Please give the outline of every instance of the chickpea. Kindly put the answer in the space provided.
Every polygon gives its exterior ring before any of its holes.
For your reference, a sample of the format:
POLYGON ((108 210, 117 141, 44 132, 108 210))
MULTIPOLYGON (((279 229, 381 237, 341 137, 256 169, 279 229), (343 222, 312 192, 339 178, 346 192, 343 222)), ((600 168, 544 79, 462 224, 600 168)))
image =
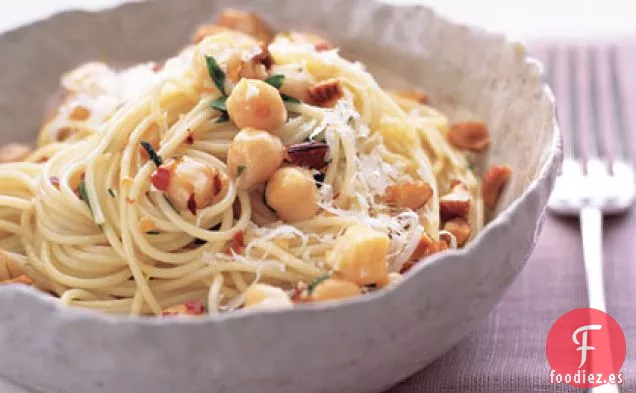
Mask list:
POLYGON ((344 299, 357 296, 361 294, 360 287, 356 284, 350 281, 334 278, 330 278, 317 285, 310 296, 310 300, 315 301, 323 301, 344 299))
POLYGON ((285 221, 290 222, 300 221, 309 219, 315 216, 319 209, 318 202, 318 190, 314 180, 309 172, 298 167, 285 167, 279 169, 273 174, 268 183, 266 189, 266 200, 269 206, 275 210, 280 218, 285 221))
POLYGON ((304 69, 301 64, 290 64, 286 65, 274 65, 272 68, 272 75, 281 74, 285 76, 285 78, 280 90, 283 93, 298 99, 304 102, 310 102, 309 88, 315 84, 314 78, 307 72, 304 69))
POLYGON ((245 308, 284 308, 291 307, 293 304, 285 292, 280 288, 265 284, 253 284, 245 293, 245 300, 244 304, 245 308))
POLYGON ((264 131, 258 130, 251 128, 245 128, 238 133, 234 138, 228 151, 227 160, 228 167, 232 176, 237 180, 237 184, 240 189, 249 189, 259 183, 267 181, 274 172, 279 168, 283 161, 284 151, 284 146, 279 138, 264 131))
POLYGON ((198 209, 205 208, 213 203, 218 198, 221 193, 223 185, 223 177, 218 168, 208 166, 200 162, 188 157, 183 157, 178 160, 174 160, 165 164, 155 172, 152 179, 155 186, 159 189, 166 192, 167 196, 177 209, 182 210, 189 209, 194 215, 198 209), (162 176, 165 172, 168 175, 162 176))
POLYGON ((227 110, 231 120, 240 128, 251 127, 264 130, 275 133, 279 127, 283 125, 287 119, 287 111, 278 89, 260 80, 250 79, 244 79, 240 80, 233 90, 226 102, 227 110))

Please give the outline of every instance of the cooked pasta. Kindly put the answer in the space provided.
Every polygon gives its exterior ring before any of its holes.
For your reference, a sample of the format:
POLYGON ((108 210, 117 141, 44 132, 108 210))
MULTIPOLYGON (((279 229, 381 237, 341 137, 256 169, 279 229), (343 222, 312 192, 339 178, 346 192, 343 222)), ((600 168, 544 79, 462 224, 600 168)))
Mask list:
MULTIPOLYGON (((228 9, 216 24, 200 27, 193 44, 162 64, 145 64, 117 71, 102 63, 86 63, 62 77, 63 101, 50 113, 38 139, 38 147, 26 157, 0 165, 0 245, 4 259, 0 280, 27 282, 57 297, 61 303, 115 313, 160 315, 216 313, 244 307, 288 307, 298 303, 340 299, 380 289, 398 280, 414 263, 435 252, 464 245, 481 230, 484 220, 481 184, 466 156, 465 150, 481 151, 488 146, 487 129, 479 122, 451 126, 447 117, 413 92, 390 92, 382 89, 361 64, 345 60, 325 39, 312 34, 282 33, 272 36, 256 16, 228 9)), ((6 155, 18 147, 5 146, 6 155)))

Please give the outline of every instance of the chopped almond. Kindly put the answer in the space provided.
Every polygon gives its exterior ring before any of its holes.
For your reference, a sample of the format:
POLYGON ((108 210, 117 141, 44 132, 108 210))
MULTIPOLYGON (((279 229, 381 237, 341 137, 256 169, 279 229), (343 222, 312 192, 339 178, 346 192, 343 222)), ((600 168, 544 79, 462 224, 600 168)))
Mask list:
POLYGON ((75 132, 72 128, 68 127, 63 127, 57 131, 56 140, 61 142, 65 141, 71 137, 75 134, 75 132))
POLYGON ((309 88, 309 97, 314 105, 322 107, 332 107, 338 100, 344 96, 344 91, 340 80, 336 78, 332 78, 321 82, 319 82, 309 88))
POLYGON ((420 239, 418 245, 408 261, 402 266, 400 273, 404 274, 407 271, 419 261, 424 258, 439 252, 446 250, 449 246, 443 241, 435 241, 428 236, 427 234, 423 234, 420 239))
POLYGON ((440 198, 440 216, 443 221, 447 221, 456 218, 467 218, 470 211, 472 198, 465 184, 461 182, 456 182, 450 192, 440 198))
POLYGON ((410 89, 406 90, 397 90, 392 93, 400 97, 415 101, 421 104, 429 104, 429 97, 423 91, 415 89, 410 89))
POLYGON ((326 157, 329 151, 329 146, 321 142, 311 141, 309 142, 304 142, 288 145, 286 147, 285 160, 291 163, 302 167, 316 169, 322 169, 327 165, 326 157))
POLYGON ((503 188, 509 179, 512 172, 509 166, 493 165, 488 170, 484 176, 483 181, 483 189, 482 193, 485 203, 490 209, 495 207, 503 188))
POLYGON ((69 117, 72 120, 82 121, 87 120, 90 116, 90 110, 83 106, 79 105, 75 107, 74 107, 72 111, 70 112, 69 117))
POLYGON ((454 146, 460 149, 465 149, 477 152, 483 152, 490 144, 489 132, 484 122, 464 122, 453 124, 448 134, 448 141, 454 146))
POLYGON ((400 208, 406 208, 416 210, 424 206, 428 201, 432 195, 433 191, 429 184, 421 180, 417 180, 389 186, 386 190, 386 198, 389 203, 400 208))
POLYGON ((271 67, 273 63, 273 60, 270 53, 269 53, 267 45, 263 44, 262 43, 260 52, 257 53, 247 60, 243 61, 228 63, 228 70, 227 74, 228 78, 234 82, 238 82, 241 78, 256 79, 264 80, 268 75, 268 71, 271 67))
POLYGON ((224 27, 218 25, 212 24, 203 24, 198 26, 192 38, 192 43, 197 44, 207 37, 221 32, 228 31, 228 29, 224 27))
POLYGON ((272 29, 255 13, 228 8, 222 11, 217 20, 217 25, 226 28, 239 31, 252 36, 261 42, 268 43, 272 40, 273 36, 272 29))
POLYGON ((468 239, 470 235, 472 230, 470 224, 464 219, 460 218, 456 218, 446 222, 443 226, 443 229, 451 233, 455 236, 457 242, 457 246, 461 247, 465 244, 468 239))
POLYGON ((18 143, 10 143, 0 147, 0 163, 17 162, 21 161, 28 157, 32 153, 32 148, 27 145, 18 143))

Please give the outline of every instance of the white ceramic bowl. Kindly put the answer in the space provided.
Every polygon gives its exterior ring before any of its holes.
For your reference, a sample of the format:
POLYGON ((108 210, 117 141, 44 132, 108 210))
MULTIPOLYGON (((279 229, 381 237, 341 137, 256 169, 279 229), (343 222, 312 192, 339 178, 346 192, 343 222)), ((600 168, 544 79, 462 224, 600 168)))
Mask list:
POLYGON ((221 7, 231 6, 257 10, 276 27, 318 30, 340 45, 345 54, 365 61, 383 83, 408 84, 425 87, 454 119, 474 114, 487 121, 492 131, 493 144, 484 163, 508 163, 515 173, 493 221, 466 249, 437 255, 418 265, 398 287, 339 304, 312 305, 285 311, 238 312, 188 321, 177 320, 116 318, 87 311, 60 307, 47 297, 27 288, 0 287, 0 374, 13 381, 47 392, 149 392, 158 393, 239 392, 243 393, 378 392, 406 378, 451 348, 473 324, 492 310, 523 266, 533 249, 560 160, 561 148, 552 95, 542 82, 540 65, 527 58, 524 47, 503 37, 448 22, 424 6, 394 6, 368 0, 331 0, 317 1, 281 0, 237 1, 205 0, 161 0, 127 5, 98 13, 70 12, 0 36, 0 142, 33 139, 47 96, 56 89, 59 75, 80 62, 96 58, 120 64, 169 57, 186 42, 196 24, 212 17, 221 7))

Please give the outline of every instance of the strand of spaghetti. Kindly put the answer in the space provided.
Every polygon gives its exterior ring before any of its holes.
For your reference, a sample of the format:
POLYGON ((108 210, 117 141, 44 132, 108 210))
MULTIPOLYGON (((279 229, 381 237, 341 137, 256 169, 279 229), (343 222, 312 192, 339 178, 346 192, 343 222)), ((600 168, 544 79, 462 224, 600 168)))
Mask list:
POLYGON ((214 274, 214 279, 210 287, 207 300, 208 306, 208 311, 210 314, 214 314, 218 312, 219 307, 221 299, 221 290, 223 285, 224 279, 223 275, 220 273, 214 274))
POLYGON ((120 271, 114 274, 104 276, 96 279, 82 278, 78 278, 64 273, 56 267, 53 263, 50 252, 50 247, 44 242, 41 247, 41 258, 46 272, 58 282, 68 286, 86 289, 110 287, 111 286, 115 286, 120 282, 127 280, 130 276, 130 272, 126 269, 120 271))
POLYGON ((235 271, 235 272, 254 273, 260 272, 261 274, 270 278, 279 279, 291 283, 295 283, 305 278, 307 278, 297 273, 282 271, 279 269, 261 265, 253 264, 248 264, 241 262, 216 261, 192 274, 175 280, 158 282, 156 288, 163 291, 173 291, 187 286, 202 279, 212 277, 215 273, 235 271))
MULTIPOLYGON (((134 245, 130 233, 125 228, 128 221, 128 215, 130 210, 135 208, 128 203, 127 199, 123 195, 127 195, 129 185, 122 184, 121 191, 122 195, 120 198, 120 207, 122 226, 124 229, 121 234, 124 255, 134 279, 138 287, 140 294, 135 296, 143 296, 143 298, 153 312, 157 315, 161 313, 161 308, 149 287, 148 283, 143 273, 142 268, 135 254, 134 245)), ((134 313, 138 312, 139 307, 134 307, 132 311, 134 313)))
POLYGON ((73 301, 80 300, 98 300, 98 297, 94 293, 87 291, 83 289, 79 289, 75 288, 76 289, 70 289, 65 291, 60 297, 59 301, 66 305, 70 305, 73 301))
POLYGON ((229 273, 232 280, 237 289, 241 292, 243 292, 249 288, 240 272, 233 271, 229 272, 229 273))
POLYGON ((9 196, 4 196, 0 195, 0 205, 6 207, 10 207, 22 210, 32 209, 32 204, 30 201, 20 198, 9 196))
POLYGON ((221 231, 211 231, 200 228, 182 219, 180 215, 173 210, 163 196, 155 195, 152 196, 155 202, 164 212, 164 213, 176 227, 192 236, 209 242, 222 241, 226 241, 230 239, 238 232, 245 229, 250 219, 251 212, 251 208, 249 200, 249 195, 244 191, 238 192, 238 197, 241 207, 241 215, 233 227, 227 230, 221 231))
POLYGON ((263 250, 279 259, 287 266, 304 275, 315 279, 325 273, 324 270, 316 268, 317 267, 308 264, 290 254, 271 242, 265 242, 261 243, 255 243, 254 247, 263 250))

